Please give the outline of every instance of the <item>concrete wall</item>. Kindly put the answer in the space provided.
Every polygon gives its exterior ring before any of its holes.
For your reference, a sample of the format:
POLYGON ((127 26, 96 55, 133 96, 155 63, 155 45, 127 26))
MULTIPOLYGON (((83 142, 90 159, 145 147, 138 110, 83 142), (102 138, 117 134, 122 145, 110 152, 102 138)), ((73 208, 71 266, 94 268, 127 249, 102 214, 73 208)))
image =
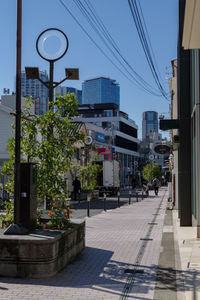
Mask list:
POLYGON ((64 231, 54 230, 37 230, 28 235, 6 235, 0 234, 0 276, 28 278, 41 278, 53 276, 55 274, 63 268, 79 254, 85 248, 85 221, 77 220, 75 227, 64 231))

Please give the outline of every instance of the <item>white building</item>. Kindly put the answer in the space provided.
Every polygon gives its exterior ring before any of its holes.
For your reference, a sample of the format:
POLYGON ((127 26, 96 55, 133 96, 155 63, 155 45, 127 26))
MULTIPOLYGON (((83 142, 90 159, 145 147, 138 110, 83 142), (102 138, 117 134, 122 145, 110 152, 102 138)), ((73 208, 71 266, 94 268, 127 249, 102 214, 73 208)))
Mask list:
POLYGON ((120 165, 120 178, 121 184, 127 185, 132 177, 136 172, 136 165, 134 162, 138 159, 139 155, 138 150, 138 145, 139 141, 137 136, 137 132, 138 128, 135 122, 129 118, 127 114, 119 110, 118 105, 114 103, 103 103, 99 104, 92 104, 94 105, 86 104, 79 106, 79 111, 80 117, 75 119, 87 123, 91 123, 97 126, 102 128, 104 131, 105 141, 103 147, 98 148, 99 154, 105 155, 105 159, 112 159, 113 156, 119 161, 120 165))
POLYGON ((0 165, 2 165, 3 161, 8 160, 9 158, 9 154, 7 150, 6 149, 8 141, 8 139, 12 137, 12 131, 10 125, 13 123, 14 119, 11 114, 13 111, 12 109, 7 106, 0 104, 0 165))
MULTIPOLYGON (((8 139, 12 137, 13 132, 12 134, 11 124, 15 122, 15 118, 13 113, 15 109, 16 101, 16 95, 5 95, 1 97, 0 108, 0 165, 2 165, 3 161, 8 160, 9 158, 9 154, 7 150, 6 150, 8 142, 8 139)), ((22 111, 25 105, 25 98, 21 98, 22 106, 21 104, 22 109, 22 111)), ((34 113, 34 107, 33 106, 30 113, 34 113)))

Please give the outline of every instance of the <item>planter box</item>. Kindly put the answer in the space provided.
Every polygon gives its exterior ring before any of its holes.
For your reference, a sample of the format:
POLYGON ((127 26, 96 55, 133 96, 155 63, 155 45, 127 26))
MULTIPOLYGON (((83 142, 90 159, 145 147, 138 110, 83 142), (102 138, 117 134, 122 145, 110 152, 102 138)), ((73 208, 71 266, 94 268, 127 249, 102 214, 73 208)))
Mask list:
POLYGON ((37 230, 27 235, 3 235, 3 230, 1 231, 0 238, 0 276, 30 278, 38 278, 49 277, 55 274, 63 268, 79 254, 85 248, 85 221, 81 220, 73 220, 74 227, 63 231, 57 230, 37 230))

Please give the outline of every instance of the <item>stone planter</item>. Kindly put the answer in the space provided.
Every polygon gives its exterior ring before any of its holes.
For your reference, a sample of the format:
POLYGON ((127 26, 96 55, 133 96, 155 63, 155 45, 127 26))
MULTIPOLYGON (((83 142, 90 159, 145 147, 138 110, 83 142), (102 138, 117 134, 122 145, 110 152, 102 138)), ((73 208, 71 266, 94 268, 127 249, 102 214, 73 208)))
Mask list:
POLYGON ((38 278, 49 277, 55 274, 63 268, 79 254, 85 248, 85 221, 81 220, 73 220, 74 227, 66 230, 37 230, 27 235, 3 235, 3 230, 1 231, 0 238, 0 276, 30 278, 38 278))

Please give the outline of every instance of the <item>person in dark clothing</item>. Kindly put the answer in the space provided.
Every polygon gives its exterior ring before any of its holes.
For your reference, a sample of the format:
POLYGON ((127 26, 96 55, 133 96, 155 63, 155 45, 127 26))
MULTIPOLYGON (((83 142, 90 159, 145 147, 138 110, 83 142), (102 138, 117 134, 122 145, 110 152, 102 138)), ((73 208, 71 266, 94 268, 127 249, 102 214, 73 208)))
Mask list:
POLYGON ((158 180, 156 176, 153 181, 153 186, 155 194, 156 195, 158 195, 158 192, 160 184, 159 180, 158 180))
POLYGON ((77 200, 77 196, 80 192, 81 186, 80 182, 77 177, 76 177, 72 184, 74 188, 74 200, 77 200))

